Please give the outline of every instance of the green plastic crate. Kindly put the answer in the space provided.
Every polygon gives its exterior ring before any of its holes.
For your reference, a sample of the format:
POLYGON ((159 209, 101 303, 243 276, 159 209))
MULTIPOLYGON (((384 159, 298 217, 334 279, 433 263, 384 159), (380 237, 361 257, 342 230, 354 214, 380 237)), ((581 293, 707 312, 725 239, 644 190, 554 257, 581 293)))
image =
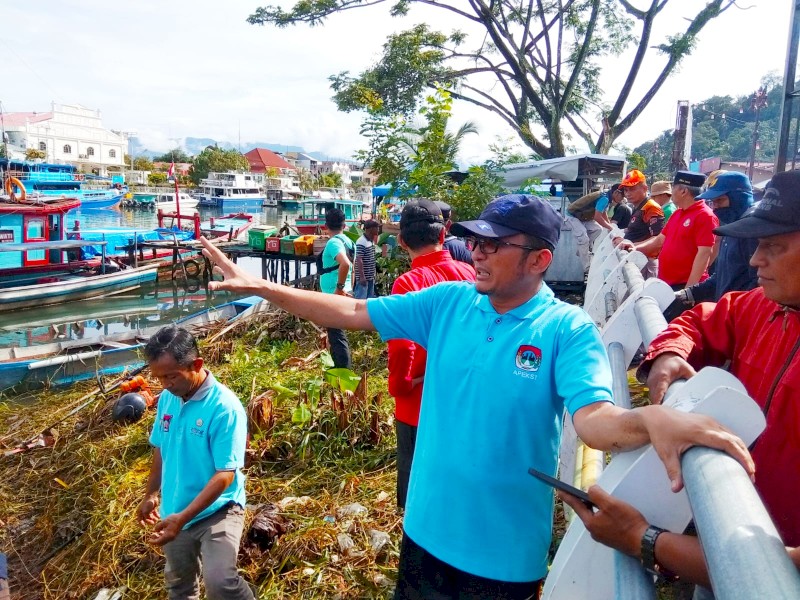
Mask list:
POLYGON ((248 230, 248 243, 249 247, 255 250, 263 251, 265 247, 266 232, 262 230, 252 228, 248 230))
POLYGON ((282 254, 294 255, 294 240, 300 236, 294 235, 289 235, 281 238, 281 242, 280 246, 282 254))

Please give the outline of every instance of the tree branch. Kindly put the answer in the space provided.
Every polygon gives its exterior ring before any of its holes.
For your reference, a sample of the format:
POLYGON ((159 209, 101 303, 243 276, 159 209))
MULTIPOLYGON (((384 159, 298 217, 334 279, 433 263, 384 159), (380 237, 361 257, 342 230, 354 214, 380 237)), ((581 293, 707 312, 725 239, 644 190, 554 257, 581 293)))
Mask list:
POLYGON ((550 151, 549 147, 532 135, 529 129, 522 127, 515 119, 508 116, 507 112, 499 112, 495 107, 482 102, 474 98, 469 97, 456 92, 451 92, 452 97, 468 102, 485 109, 496 114, 508 124, 523 140, 529 147, 542 156, 547 156, 550 151))
POLYGON ((288 12, 284 11, 279 7, 271 6, 257 8, 255 13, 247 17, 247 23, 255 25, 264 25, 268 23, 273 23, 280 28, 299 23, 307 23, 312 26, 320 24, 329 16, 335 13, 376 5, 387 2, 389 0, 342 0, 341 4, 335 3, 331 5, 311 5, 300 9, 296 6, 288 12))
MULTIPOLYGON (((567 113, 565 116, 575 132, 587 143, 587 145, 592 153, 595 150, 591 135, 580 128, 571 114, 567 113)), ((589 129, 593 133, 597 134, 591 127, 588 122, 580 115, 578 115, 586 124, 589 129)))
POLYGON ((517 49, 516 55, 510 51, 504 42, 503 36, 498 33, 495 28, 497 23, 488 7, 480 0, 469 0, 476 12, 481 16, 481 20, 486 27, 493 42, 500 53, 515 73, 516 82, 539 115, 543 122, 549 122, 552 117, 551 111, 545 104, 530 83, 527 76, 531 73, 522 69, 521 62, 515 59, 521 55, 517 49))
MULTIPOLYGON (((735 4, 735 0, 714 0, 705 6, 690 23, 686 31, 683 35, 683 50, 672 48, 666 64, 650 88, 632 110, 621 120, 616 122, 619 112, 613 120, 609 117, 609 131, 603 131, 598 139, 597 148, 601 150, 612 141, 627 130, 650 103, 674 69, 691 50, 691 44, 699 33, 710 21, 735 4)), ((632 69, 629 79, 635 76, 632 69)), ((654 5, 659 2, 654 0, 654 5)))
POLYGON ((586 25, 586 32, 583 43, 577 57, 570 77, 564 89, 563 95, 557 109, 557 114, 561 115, 565 112, 572 93, 588 54, 597 21, 599 9, 599 2, 595 2, 588 22, 586 25))

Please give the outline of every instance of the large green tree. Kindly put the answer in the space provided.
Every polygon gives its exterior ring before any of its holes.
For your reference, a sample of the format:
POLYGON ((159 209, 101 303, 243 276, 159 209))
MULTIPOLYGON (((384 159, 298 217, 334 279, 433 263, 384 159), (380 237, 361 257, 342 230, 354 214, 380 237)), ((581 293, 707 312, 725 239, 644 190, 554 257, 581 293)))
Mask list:
POLYGON ((154 165, 152 160, 145 156, 139 156, 134 158, 132 162, 133 170, 144 171, 154 171, 154 165))
POLYGON ((188 154, 180 147, 176 147, 162 155, 153 158, 154 162, 164 162, 187 163, 192 162, 192 157, 188 154))
POLYGON ((210 172, 243 171, 249 171, 250 167, 249 163, 242 153, 234 149, 227 150, 214 146, 208 146, 192 160, 192 164, 189 174, 193 183, 199 184, 201 180, 207 177, 210 172))
POLYGON ((343 187, 343 179, 341 174, 336 172, 331 172, 329 173, 323 173, 318 176, 317 182, 320 187, 335 188, 339 188, 343 187))
POLYGON ((454 84, 453 96, 486 109, 502 118, 535 153, 543 157, 564 156, 577 135, 592 151, 606 153, 616 138, 629 129, 683 59, 690 53, 699 33, 707 24, 734 4, 734 0, 709 0, 691 2, 696 10, 687 9, 685 25, 658 39, 653 29, 669 0, 299 0, 288 10, 275 6, 259 7, 247 20, 253 24, 273 24, 281 27, 301 23, 320 25, 333 14, 380 4, 388 5, 391 16, 404 16, 417 4, 445 12, 453 26, 469 30, 436 31, 424 23, 389 36, 378 63, 358 75, 343 72, 331 78, 337 104, 344 111, 365 109, 412 115, 423 92, 436 82, 454 84), (624 69, 628 77, 610 96, 601 65, 613 60, 615 72, 624 69), (646 55, 659 53, 661 65, 642 69, 646 55), (624 52, 630 62, 622 66, 624 52))
POLYGON ((447 129, 452 109, 452 96, 447 90, 439 88, 435 93, 425 97, 419 115, 423 122, 416 126, 398 114, 385 118, 373 113, 366 121, 362 132, 370 142, 369 149, 359 152, 357 157, 379 174, 378 183, 390 183, 398 196, 419 196, 448 202, 459 219, 476 218, 486 203, 501 191, 501 179, 496 173, 502 165, 494 163, 470 167, 468 178, 459 184, 447 174, 458 168, 457 157, 464 136, 478 132, 472 123, 464 123, 455 132, 447 129))

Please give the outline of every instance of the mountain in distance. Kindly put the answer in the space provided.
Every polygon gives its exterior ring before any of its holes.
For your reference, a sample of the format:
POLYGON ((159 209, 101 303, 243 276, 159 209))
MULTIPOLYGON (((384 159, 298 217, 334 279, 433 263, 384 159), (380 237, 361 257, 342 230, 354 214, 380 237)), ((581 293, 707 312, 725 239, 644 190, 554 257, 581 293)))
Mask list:
MULTIPOLYGON (((255 148, 266 148, 278 153, 295 152, 302 152, 318 160, 345 160, 349 162, 353 160, 327 156, 325 152, 318 151, 306 152, 303 147, 299 146, 257 141, 258 142, 241 142, 241 152, 245 153, 255 148)), ((209 138, 187 137, 182 140, 181 147, 190 155, 194 156, 203 151, 206 147, 216 145, 223 149, 239 149, 239 145, 226 141, 219 141, 209 138)), ((165 151, 156 151, 150 150, 133 135, 129 140, 131 155, 135 157, 144 156, 151 158, 163 155, 165 151)))

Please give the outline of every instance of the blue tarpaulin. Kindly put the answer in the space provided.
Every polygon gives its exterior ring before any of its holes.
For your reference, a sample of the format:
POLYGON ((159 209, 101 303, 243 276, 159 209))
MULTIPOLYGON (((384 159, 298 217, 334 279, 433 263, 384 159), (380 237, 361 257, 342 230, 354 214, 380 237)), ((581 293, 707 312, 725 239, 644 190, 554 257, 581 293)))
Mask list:
MULTIPOLYGON (((389 196, 392 187, 391 184, 385 184, 380 186, 376 186, 372 188, 372 193, 373 197, 384 197, 389 196)), ((392 194, 392 197, 407 197, 416 195, 416 190, 402 190, 399 188, 395 188, 392 194)))

